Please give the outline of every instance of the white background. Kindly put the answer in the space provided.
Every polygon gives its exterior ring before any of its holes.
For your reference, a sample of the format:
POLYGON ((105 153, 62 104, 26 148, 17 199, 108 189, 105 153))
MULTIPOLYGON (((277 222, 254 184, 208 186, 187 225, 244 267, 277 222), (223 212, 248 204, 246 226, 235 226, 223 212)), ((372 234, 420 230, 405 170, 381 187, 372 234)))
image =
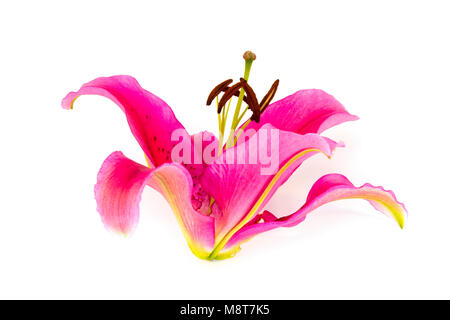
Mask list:
POLYGON ((77 1, 7 1, 0 3, 0 129, 1 139, 0 182, 0 298, 184 298, 188 299, 243 298, 291 299, 301 298, 450 298, 449 215, 449 139, 450 9, 447 1, 138 1, 77 1), (243 73, 242 53, 248 48, 258 54, 249 79, 260 98, 276 78, 281 80, 276 99, 303 88, 321 88, 332 94, 361 119, 326 131, 327 136, 347 143, 331 160, 318 156, 308 161, 278 192, 267 207, 279 214, 290 214, 302 204, 311 185, 324 173, 341 172, 358 185, 368 182, 394 190, 410 213, 404 231, 361 200, 347 200, 326 205, 309 216, 304 223, 294 228, 271 231, 246 243, 235 258, 218 262, 201 261, 190 253, 171 210, 162 197, 151 189, 145 190, 141 204, 141 221, 135 233, 127 239, 106 232, 96 211, 93 188, 101 162, 113 151, 120 150, 133 159, 145 164, 143 154, 131 134, 121 111, 107 98, 89 96, 78 99, 72 112, 59 108, 64 94, 99 76, 130 73, 145 87, 165 100, 191 134, 206 129, 217 134, 217 113, 204 105, 211 87, 230 76, 237 80, 243 73))

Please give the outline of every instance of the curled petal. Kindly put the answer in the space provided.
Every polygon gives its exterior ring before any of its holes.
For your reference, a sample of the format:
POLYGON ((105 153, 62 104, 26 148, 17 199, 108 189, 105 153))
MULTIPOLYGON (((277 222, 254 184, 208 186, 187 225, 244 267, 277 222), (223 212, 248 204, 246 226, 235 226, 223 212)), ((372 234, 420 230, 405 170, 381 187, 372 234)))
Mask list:
POLYGON ((214 218, 197 213, 192 207, 191 201, 193 186, 191 177, 187 170, 179 164, 165 164, 155 169, 150 169, 127 158, 120 152, 113 152, 104 162, 100 170, 95 188, 95 195, 97 202, 97 208, 106 227, 118 232, 126 234, 133 230, 139 220, 139 204, 144 187, 148 184, 161 193, 170 204, 182 229, 189 246, 194 254, 201 258, 207 258, 214 245, 214 218))
POLYGON ((357 120, 359 117, 349 114, 346 110, 343 105, 332 96, 321 90, 315 89, 301 90, 289 96, 270 104, 261 115, 259 123, 251 122, 245 130, 252 129, 258 130, 263 124, 270 123, 275 127, 282 130, 295 132, 300 134, 315 133, 319 134, 331 127, 347 121, 357 120))
POLYGON ((403 228, 407 214, 405 206, 397 200, 393 192, 386 190, 381 187, 376 187, 369 184, 365 184, 360 187, 355 187, 345 176, 338 174, 330 174, 322 177, 314 184, 310 191, 305 204, 299 210, 292 214, 281 218, 277 218, 267 211, 257 217, 252 221, 255 223, 249 223, 233 235, 220 254, 217 258, 222 259, 230 257, 236 253, 239 249, 239 245, 253 237, 261 233, 280 227, 291 227, 296 225, 303 221, 308 213, 325 204, 334 201, 344 199, 364 199, 369 201, 375 209, 391 217, 403 228))
POLYGON ((125 235, 133 231, 139 220, 139 204, 142 192, 147 183, 150 174, 152 170, 138 164, 124 156, 122 152, 115 152, 106 158, 102 165, 97 177, 97 183, 95 186, 95 196, 97 203, 97 208, 104 224, 108 228, 125 235))
POLYGON ((220 214, 216 215, 216 242, 220 242, 215 249, 217 251, 239 227, 248 222, 264 205, 271 197, 278 187, 282 185, 302 162, 313 155, 321 152, 329 156, 336 143, 328 139, 315 134, 302 135, 278 130, 267 124, 247 140, 232 148, 228 149, 212 164, 206 169, 201 180, 202 185, 215 201, 219 208, 220 214), (270 156, 268 160, 263 157, 265 153, 264 148, 266 144, 270 145, 270 156), (265 171, 269 165, 273 171, 265 171))
POLYGON ((141 87, 135 78, 124 75, 119 76, 105 77, 98 78, 83 85, 78 91, 69 93, 62 101, 63 108, 72 110, 75 99, 82 95, 100 95, 109 98, 119 106, 125 114, 132 133, 145 153, 148 160, 154 167, 170 161, 170 153, 173 146, 176 142, 171 141, 171 134, 177 129, 188 135, 184 128, 176 118, 170 107, 161 99, 141 87))

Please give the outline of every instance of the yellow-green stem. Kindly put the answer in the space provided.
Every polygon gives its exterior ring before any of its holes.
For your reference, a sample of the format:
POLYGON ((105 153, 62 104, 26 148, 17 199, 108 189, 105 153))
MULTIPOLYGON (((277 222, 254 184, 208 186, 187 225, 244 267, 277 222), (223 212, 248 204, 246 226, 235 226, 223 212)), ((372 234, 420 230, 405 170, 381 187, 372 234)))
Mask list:
POLYGON ((251 120, 252 119, 248 119, 242 126, 239 130, 234 140, 234 144, 236 144, 239 137, 248 125, 250 124, 251 120))

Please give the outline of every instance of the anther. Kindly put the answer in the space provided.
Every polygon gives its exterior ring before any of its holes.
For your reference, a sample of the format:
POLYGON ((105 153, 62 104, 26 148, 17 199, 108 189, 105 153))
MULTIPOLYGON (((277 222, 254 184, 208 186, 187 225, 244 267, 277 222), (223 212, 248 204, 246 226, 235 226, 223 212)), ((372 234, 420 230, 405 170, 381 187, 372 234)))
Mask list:
MULTIPOLYGON (((215 97, 217 97, 221 92, 225 92, 231 87, 227 86, 233 81, 230 79, 221 83, 214 88, 209 95, 206 104, 209 106, 211 104, 215 97)), ((237 97, 239 97, 239 92, 237 91, 235 91, 233 95, 237 97)), ((244 95, 243 100, 246 104, 247 102, 247 97, 245 96, 244 95)))
POLYGON ((260 106, 261 114, 269 104, 275 95, 276 92, 279 84, 279 80, 277 79, 272 85, 268 92, 267 93, 263 98, 260 103, 260 106))
POLYGON ((227 90, 221 98, 218 105, 218 113, 220 113, 222 109, 225 105, 228 100, 233 96, 237 94, 235 93, 239 94, 239 90, 242 86, 242 84, 240 81, 229 88, 227 90))
POLYGON ((250 109, 253 113, 251 119, 257 122, 259 122, 260 116, 260 110, 258 102, 256 95, 253 90, 244 78, 240 78, 240 82, 242 83, 242 87, 246 93, 248 98, 248 99, 247 103, 250 109))
POLYGON ((228 79, 219 84, 212 90, 207 99, 206 105, 210 105, 214 99, 215 98, 223 91, 225 91, 228 89, 228 85, 232 83, 233 81, 232 79, 228 79))

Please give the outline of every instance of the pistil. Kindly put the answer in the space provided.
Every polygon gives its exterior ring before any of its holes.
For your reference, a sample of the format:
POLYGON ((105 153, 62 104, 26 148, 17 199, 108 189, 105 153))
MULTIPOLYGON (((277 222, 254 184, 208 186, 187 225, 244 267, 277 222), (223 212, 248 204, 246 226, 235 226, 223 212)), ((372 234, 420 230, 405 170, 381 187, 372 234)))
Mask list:
MULTIPOLYGON (((238 100, 234 114, 229 137, 226 144, 226 148, 232 147, 234 144, 234 136, 236 129, 239 124, 240 116, 240 110, 244 96, 245 92, 244 88, 241 88, 238 100)), ((243 80, 248 81, 252 64, 255 59, 256 59, 256 55, 250 51, 247 51, 242 55, 245 60, 245 68, 243 80)))

